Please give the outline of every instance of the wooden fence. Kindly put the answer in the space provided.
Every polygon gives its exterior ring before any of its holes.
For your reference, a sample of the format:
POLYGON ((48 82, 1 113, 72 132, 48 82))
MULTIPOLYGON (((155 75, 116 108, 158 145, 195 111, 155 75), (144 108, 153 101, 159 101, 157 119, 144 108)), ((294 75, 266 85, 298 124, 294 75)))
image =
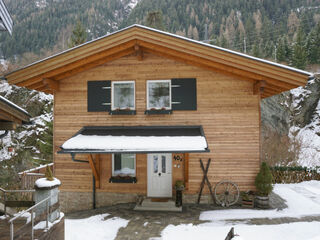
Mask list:
POLYGON ((303 167, 270 167, 273 177, 273 182, 276 183, 298 183, 304 181, 316 180, 320 180, 320 167, 309 168, 303 167))
POLYGON ((37 179, 44 177, 45 173, 46 166, 48 165, 51 169, 53 172, 53 167, 54 167, 53 163, 52 163, 24 171, 19 173, 19 175, 21 182, 21 189, 34 189, 34 184, 37 179))

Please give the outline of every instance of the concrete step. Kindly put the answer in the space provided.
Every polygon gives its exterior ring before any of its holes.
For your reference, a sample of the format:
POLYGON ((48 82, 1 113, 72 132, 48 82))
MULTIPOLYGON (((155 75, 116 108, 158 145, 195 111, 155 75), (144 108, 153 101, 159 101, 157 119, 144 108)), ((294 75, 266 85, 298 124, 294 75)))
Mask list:
POLYGON ((140 211, 161 211, 178 212, 182 212, 182 207, 177 207, 176 208, 175 203, 173 200, 169 200, 166 202, 152 202, 151 199, 144 199, 140 206, 138 203, 133 210, 140 211))

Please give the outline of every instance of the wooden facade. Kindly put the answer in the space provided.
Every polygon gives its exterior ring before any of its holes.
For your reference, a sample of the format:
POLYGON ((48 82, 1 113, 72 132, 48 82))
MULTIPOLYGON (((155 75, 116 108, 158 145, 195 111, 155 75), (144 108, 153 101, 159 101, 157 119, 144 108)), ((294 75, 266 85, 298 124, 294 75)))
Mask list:
MULTIPOLYGON (((151 54, 145 52, 143 61, 139 61, 134 55, 126 56, 60 81, 60 91, 55 93, 54 120, 55 174, 63 182, 62 190, 71 191, 88 191, 92 186, 92 172, 89 164, 75 163, 71 161, 70 155, 60 155, 56 153, 64 142, 71 137, 82 127, 86 125, 102 126, 161 125, 202 125, 209 145, 210 153, 189 154, 189 193, 195 193, 199 190, 199 186, 202 179, 202 173, 200 168, 199 159, 204 159, 212 158, 213 163, 208 173, 213 183, 225 179, 229 179, 238 183, 242 189, 253 189, 253 180, 259 168, 259 107, 260 95, 253 95, 253 84, 249 82, 223 75, 151 54), (170 115, 145 115, 146 105, 146 81, 158 79, 185 78, 197 78, 197 111, 175 111, 170 115), (94 80, 107 80, 134 80, 136 85, 136 115, 110 115, 106 112, 94 113, 87 113, 87 81, 94 80)), ((146 154, 138 154, 136 159, 137 165, 136 169, 138 182, 134 184, 123 184, 109 183, 108 181, 111 176, 111 155, 100 154, 100 187, 97 191, 137 192, 145 195, 147 180, 147 165, 146 154)), ((173 167, 173 183, 178 179, 184 178, 184 162, 180 162, 180 168, 173 167)), ((177 164, 173 159, 173 166, 177 164)), ((85 161, 87 156, 82 156, 85 161)))
MULTIPOLYGON (((253 190, 255 177, 259 169, 260 161, 260 99, 273 95, 305 84, 311 74, 301 71, 207 45, 140 26, 133 26, 126 29, 23 68, 6 76, 10 83, 54 94, 54 152, 55 174, 62 182, 61 191, 68 192, 92 192, 92 176, 96 176, 96 192, 133 193, 147 195, 147 154, 136 154, 136 171, 137 183, 109 183, 112 171, 111 154, 92 155, 88 163, 72 162, 70 155, 56 154, 62 144, 84 126, 145 126, 202 125, 211 152, 205 153, 195 153, 173 154, 172 165, 172 185, 177 180, 184 180, 187 187, 186 194, 197 194, 203 174, 200 167, 199 158, 205 161, 211 157, 212 163, 208 174, 210 181, 214 184, 222 180, 230 180, 238 184, 241 190, 253 190), (190 111, 174 111, 170 114, 146 115, 146 80, 172 79, 173 78, 195 78, 197 86, 197 110, 190 111), (87 112, 87 81, 135 81, 135 115, 110 115, 106 112, 87 112), (179 156, 182 161, 175 160, 174 156, 179 156)), ((77 159, 88 160, 88 155, 77 155, 77 159)))

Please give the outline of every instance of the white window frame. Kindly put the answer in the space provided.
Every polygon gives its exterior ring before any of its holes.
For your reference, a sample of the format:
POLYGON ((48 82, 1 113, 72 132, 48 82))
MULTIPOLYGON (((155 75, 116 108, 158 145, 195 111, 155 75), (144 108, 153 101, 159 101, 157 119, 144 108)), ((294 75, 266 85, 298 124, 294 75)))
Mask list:
MULTIPOLYGON (((147 80, 146 86, 147 90, 146 92, 147 94, 147 110, 151 110, 152 109, 149 105, 149 86, 148 88, 149 83, 160 82, 168 82, 169 84, 169 95, 170 107, 165 107, 166 110, 170 110, 172 109, 172 105, 171 88, 171 80, 147 80)), ((162 108, 157 108, 155 109, 159 110, 162 108)))
MULTIPOLYGON (((114 107, 114 84, 124 83, 123 84, 129 83, 133 83, 134 94, 134 98, 133 107, 130 107, 130 110, 135 110, 135 104, 136 106, 135 101, 136 101, 135 96, 135 81, 131 80, 132 81, 112 81, 111 84, 111 110, 118 110, 118 108, 114 107)), ((119 109, 122 110, 124 109, 119 109)))
MULTIPOLYGON (((112 177, 116 176, 114 174, 114 155, 116 154, 112 154, 112 177)), ((135 173, 133 177, 136 177, 136 154, 132 154, 134 155, 134 167, 135 173)), ((128 154, 126 153, 118 153, 121 154, 128 154)))

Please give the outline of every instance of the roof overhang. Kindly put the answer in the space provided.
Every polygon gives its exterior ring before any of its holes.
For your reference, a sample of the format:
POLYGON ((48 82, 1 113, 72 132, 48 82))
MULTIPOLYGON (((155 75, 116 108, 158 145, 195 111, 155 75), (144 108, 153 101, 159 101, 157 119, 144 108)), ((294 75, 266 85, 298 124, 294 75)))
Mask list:
POLYGON ((143 26, 139 25, 134 25, 86 43, 29 65, 5 75, 8 83, 50 93, 59 90, 59 81, 63 79, 89 69, 128 55, 135 54, 139 59, 143 58, 143 52, 150 53, 216 72, 232 76, 255 83, 261 82, 264 86, 264 90, 261 97, 268 97, 306 84, 308 79, 312 78, 313 74, 308 72, 254 57, 244 54, 176 35, 143 26))
POLYGON ((98 154, 102 153, 106 154, 115 153, 179 153, 202 152, 209 152, 208 145, 203 131, 202 126, 114 126, 110 127, 102 126, 86 126, 79 130, 74 136, 69 139, 60 147, 62 149, 57 153, 64 154, 98 154))
POLYGON ((26 124, 30 124, 30 114, 26 111, 12 102, 1 96, 0 97, 0 130, 11 130, 15 129, 17 125, 26 124))

